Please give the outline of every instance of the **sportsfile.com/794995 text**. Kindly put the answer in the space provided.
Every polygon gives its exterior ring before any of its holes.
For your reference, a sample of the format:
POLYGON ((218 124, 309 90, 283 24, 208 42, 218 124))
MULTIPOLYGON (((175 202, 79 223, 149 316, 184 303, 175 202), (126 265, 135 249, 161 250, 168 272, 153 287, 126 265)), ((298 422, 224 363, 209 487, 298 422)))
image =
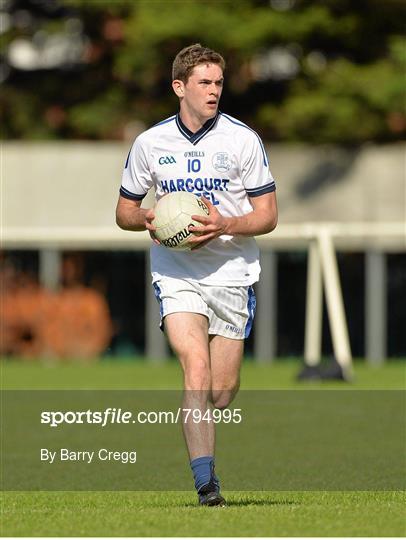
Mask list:
POLYGON ((231 423, 238 424, 242 422, 242 413, 241 409, 207 409, 205 410, 180 407, 173 411, 139 411, 136 413, 118 408, 110 407, 100 411, 87 410, 85 411, 42 411, 40 416, 41 420, 41 424, 45 424, 51 427, 57 427, 64 424, 97 424, 103 427, 113 424, 176 424, 180 422, 185 423, 193 422, 197 424, 201 422, 212 423, 231 423))

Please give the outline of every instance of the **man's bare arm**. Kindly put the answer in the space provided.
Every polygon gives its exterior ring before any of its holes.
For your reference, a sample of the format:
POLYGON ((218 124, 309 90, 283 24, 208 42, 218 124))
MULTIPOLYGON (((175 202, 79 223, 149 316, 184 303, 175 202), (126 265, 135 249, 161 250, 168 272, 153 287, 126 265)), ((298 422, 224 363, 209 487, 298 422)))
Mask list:
POLYGON ((124 198, 125 197, 120 196, 117 204, 116 213, 116 222, 119 227, 125 230, 134 231, 143 231, 147 229, 146 223, 147 219, 146 217, 150 210, 144 209, 141 208, 141 201, 136 201, 124 198))
POLYGON ((261 196, 249 198, 254 210, 242 216, 226 218, 226 229, 224 234, 250 236, 255 236, 268 233, 275 229, 278 217, 276 197, 275 191, 261 196))
POLYGON ((192 216, 195 220, 200 222, 203 226, 190 227, 190 231, 200 233, 200 236, 195 236, 190 240, 190 244, 194 247, 200 247, 200 244, 205 243, 223 234, 230 235, 254 236, 269 233, 276 227, 278 215, 276 197, 274 192, 255 197, 249 198, 254 210, 244 215, 236 217, 228 217, 222 216, 214 206, 209 202, 205 200, 209 209, 210 213, 208 217, 192 216))

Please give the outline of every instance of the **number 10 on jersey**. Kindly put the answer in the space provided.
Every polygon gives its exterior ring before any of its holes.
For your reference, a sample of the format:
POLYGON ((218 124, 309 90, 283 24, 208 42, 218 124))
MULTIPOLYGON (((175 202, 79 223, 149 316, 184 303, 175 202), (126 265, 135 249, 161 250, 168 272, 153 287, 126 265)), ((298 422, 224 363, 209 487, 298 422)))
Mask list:
POLYGON ((188 173, 193 172, 199 172, 201 168, 201 161, 198 159, 188 159, 187 162, 187 171, 188 173))

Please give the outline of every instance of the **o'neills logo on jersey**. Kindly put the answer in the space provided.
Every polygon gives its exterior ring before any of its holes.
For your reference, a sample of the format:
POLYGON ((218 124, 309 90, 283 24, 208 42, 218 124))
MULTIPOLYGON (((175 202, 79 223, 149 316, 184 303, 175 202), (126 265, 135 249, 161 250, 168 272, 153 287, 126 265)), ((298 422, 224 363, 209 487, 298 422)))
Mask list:
POLYGON ((212 162, 212 164, 215 169, 220 172, 224 172, 228 171, 231 167, 231 161, 227 153, 225 152, 218 152, 213 155, 212 162))
POLYGON ((205 155, 204 151, 188 151, 184 153, 184 157, 189 158, 204 157, 205 155))
POLYGON ((194 224, 192 223, 171 237, 168 238, 164 240, 161 240, 161 242, 165 247, 174 248, 178 246, 182 241, 188 238, 192 234, 189 230, 188 227, 194 224))

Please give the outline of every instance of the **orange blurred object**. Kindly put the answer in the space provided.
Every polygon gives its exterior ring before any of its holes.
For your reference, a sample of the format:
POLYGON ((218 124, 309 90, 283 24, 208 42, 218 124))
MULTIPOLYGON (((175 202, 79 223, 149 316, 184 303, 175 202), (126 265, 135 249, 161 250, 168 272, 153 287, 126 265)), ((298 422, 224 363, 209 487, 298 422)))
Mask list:
POLYGON ((55 293, 49 292, 38 286, 34 286, 5 291, 0 305, 0 353, 29 358, 59 358, 63 359, 78 358, 88 359, 97 357, 107 348, 112 336, 112 324, 107 304, 103 296, 95 290, 81 286, 63 289, 55 293))

